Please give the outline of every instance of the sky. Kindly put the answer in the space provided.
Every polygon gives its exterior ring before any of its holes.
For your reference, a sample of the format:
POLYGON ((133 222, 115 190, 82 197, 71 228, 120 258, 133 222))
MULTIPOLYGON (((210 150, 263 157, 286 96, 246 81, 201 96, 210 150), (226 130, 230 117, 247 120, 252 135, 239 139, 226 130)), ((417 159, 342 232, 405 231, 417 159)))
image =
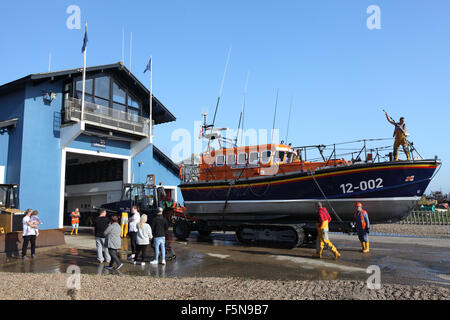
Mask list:
POLYGON ((450 151, 448 147, 450 110, 450 2, 446 0, 425 1, 337 0, 224 1, 148 0, 81 1, 49 0, 31 1, 18 0, 0 2, 0 29, 3 47, 0 51, 0 85, 33 73, 47 72, 51 52, 51 71, 81 67, 84 61, 81 52, 84 24, 88 22, 88 67, 122 61, 122 31, 125 35, 124 63, 144 85, 149 86, 149 76, 143 72, 151 55, 153 60, 153 93, 177 118, 176 122, 155 126, 155 145, 172 158, 180 156, 175 152, 180 143, 194 145, 198 136, 198 125, 194 131, 194 121, 202 121, 201 112, 208 112, 211 122, 220 89, 229 50, 230 56, 216 121, 218 127, 237 128, 247 75, 249 74, 245 111, 245 129, 272 129, 277 89, 279 94, 275 127, 280 130, 281 139, 285 138, 290 105, 292 100, 289 140, 294 146, 326 144, 370 138, 392 138, 393 127, 387 121, 381 109, 386 109, 396 121, 403 115, 414 144, 424 158, 439 157, 444 165, 427 190, 450 192, 450 151), (70 5, 80 8, 80 28, 68 27, 68 21, 74 22, 70 5), (190 132, 191 138, 185 141, 177 135, 181 132, 190 132), (375 16, 375 11, 367 11, 371 5, 378 6, 380 15, 375 16), (132 59, 130 67, 130 32, 133 36, 132 59), (379 29, 368 28, 370 24, 379 22, 379 29))

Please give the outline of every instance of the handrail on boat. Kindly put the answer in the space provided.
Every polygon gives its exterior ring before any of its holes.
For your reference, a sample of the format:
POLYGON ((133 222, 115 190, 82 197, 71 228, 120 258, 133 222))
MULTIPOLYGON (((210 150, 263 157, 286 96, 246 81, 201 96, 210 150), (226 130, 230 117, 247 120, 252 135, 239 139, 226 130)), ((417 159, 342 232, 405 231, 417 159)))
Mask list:
MULTIPOLYGON (((318 170, 335 166, 342 166, 343 162, 348 165, 350 164, 365 163, 388 162, 393 161, 392 145, 378 146, 372 146, 372 143, 381 141, 394 140, 394 138, 378 138, 374 139, 364 139, 325 145, 311 145, 295 147, 290 146, 297 155, 300 166, 300 171, 304 172, 311 169, 304 165, 305 163, 318 162, 324 162, 325 164, 313 170, 318 170), (316 150, 320 156, 308 159, 307 156, 311 154, 312 150, 316 150), (363 144, 351 148, 339 148, 338 146, 350 145, 356 143, 363 144), (345 156, 351 156, 351 160, 345 161, 345 156), (390 150, 389 154, 383 154, 383 152, 390 150), (340 154, 339 151, 345 151, 340 154)), ((200 166, 193 163, 191 164, 183 164, 183 182, 188 183, 194 183, 199 181, 200 175, 200 166)), ((412 161, 424 159, 417 150, 412 142, 408 141, 408 146, 412 161)), ((248 160, 244 167, 240 168, 242 171, 238 178, 233 180, 239 180, 243 175, 247 168, 247 178, 249 162, 248 160)), ((207 180, 209 180, 209 175, 214 181, 212 168, 206 167, 207 175, 207 180)), ((405 153, 401 149, 400 152, 405 153)), ((226 170, 226 162, 224 165, 226 170)), ((275 153, 271 155, 274 157, 275 153)))

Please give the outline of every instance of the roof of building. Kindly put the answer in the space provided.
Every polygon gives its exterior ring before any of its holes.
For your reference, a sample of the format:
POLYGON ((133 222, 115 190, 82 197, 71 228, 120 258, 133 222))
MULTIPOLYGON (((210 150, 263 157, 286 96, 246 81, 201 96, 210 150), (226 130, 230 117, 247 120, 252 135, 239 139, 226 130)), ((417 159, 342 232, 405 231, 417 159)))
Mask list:
MULTIPOLYGON (((148 89, 124 66, 122 62, 113 64, 89 67, 86 68, 86 73, 87 75, 107 70, 117 76, 129 87, 134 87, 135 91, 143 101, 145 107, 149 109, 150 93, 148 89)), ((49 80, 56 81, 68 77, 76 77, 82 75, 83 68, 78 68, 74 69, 43 73, 32 74, 0 86, 0 96, 24 87, 28 82, 39 83, 49 80)), ((175 116, 153 95, 152 110, 153 118, 155 124, 159 124, 174 121, 176 120, 175 116)))

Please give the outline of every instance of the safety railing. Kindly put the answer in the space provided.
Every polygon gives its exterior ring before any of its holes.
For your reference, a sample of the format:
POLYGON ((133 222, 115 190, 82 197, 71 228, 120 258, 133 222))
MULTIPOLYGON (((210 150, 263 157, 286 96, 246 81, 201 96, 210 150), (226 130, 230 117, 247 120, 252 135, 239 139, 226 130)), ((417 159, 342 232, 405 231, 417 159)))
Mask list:
POLYGON ((416 210, 412 211, 408 217, 400 222, 400 224, 405 224, 428 225, 450 225, 449 221, 450 215, 450 210, 443 210, 437 209, 433 211, 426 211, 416 210))
MULTIPOLYGON (((393 138, 380 138, 378 139, 367 139, 324 145, 313 145, 297 147, 293 147, 293 148, 302 161, 323 161, 327 163, 327 166, 336 166, 338 159, 347 158, 353 163, 364 162, 378 162, 393 161, 393 138), (378 144, 383 141, 391 141, 391 145, 380 146, 378 144)), ((423 159, 423 158, 415 147, 413 142, 408 141, 408 150, 410 153, 412 159, 423 159)), ((399 150, 399 152, 404 154, 404 150, 399 150)))
MULTIPOLYGON (((85 101, 83 116, 83 120, 90 124, 110 129, 131 133, 147 137, 149 134, 150 123, 149 119, 138 115, 107 107, 85 101)), ((65 121, 81 121, 81 100, 69 97, 70 98, 65 99, 65 121)))

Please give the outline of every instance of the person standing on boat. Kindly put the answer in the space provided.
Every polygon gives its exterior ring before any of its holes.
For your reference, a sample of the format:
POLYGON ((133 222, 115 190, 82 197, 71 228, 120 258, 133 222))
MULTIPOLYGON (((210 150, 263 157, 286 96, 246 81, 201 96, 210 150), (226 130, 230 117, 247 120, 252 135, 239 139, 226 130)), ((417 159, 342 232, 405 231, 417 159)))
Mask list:
POLYGON ((360 240, 362 247, 362 252, 364 253, 368 253, 369 251, 369 241, 368 236, 370 228, 370 223, 367 212, 363 209, 362 205, 359 201, 356 205, 357 211, 355 215, 356 228, 359 240, 360 240))
POLYGON ((393 148, 394 161, 398 161, 398 150, 401 144, 406 155, 408 160, 411 160, 409 151, 407 138, 406 138, 408 135, 405 122, 403 117, 402 116, 397 124, 391 117, 390 117, 386 111, 384 111, 388 122, 395 126, 394 134, 395 140, 393 148))
POLYGON ((330 248, 334 255, 335 260, 339 258, 340 254, 336 248, 329 239, 328 235, 329 229, 328 225, 331 220, 331 218, 326 208, 322 206, 321 201, 316 204, 318 211, 318 216, 317 231, 318 233, 316 243, 316 252, 313 256, 313 258, 322 258, 322 253, 326 244, 330 248))

